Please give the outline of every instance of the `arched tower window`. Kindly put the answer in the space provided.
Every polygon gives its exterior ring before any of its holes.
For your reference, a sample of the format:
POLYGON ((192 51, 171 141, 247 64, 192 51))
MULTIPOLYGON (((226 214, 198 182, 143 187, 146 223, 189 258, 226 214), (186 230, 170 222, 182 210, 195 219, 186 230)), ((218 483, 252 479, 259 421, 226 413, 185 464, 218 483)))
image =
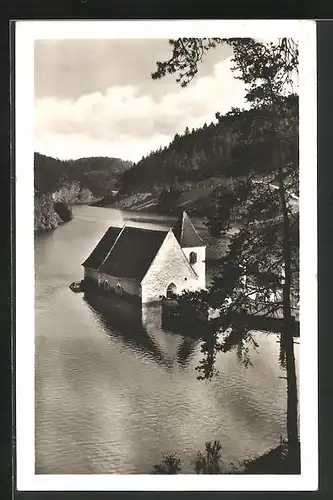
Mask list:
POLYGON ((193 265, 197 263, 197 256, 196 252, 191 252, 189 255, 189 261, 191 265, 193 265))
POLYGON ((123 289, 121 285, 119 284, 121 283, 117 283, 116 288, 116 292, 120 295, 124 294, 123 293, 123 289))
POLYGON ((167 288, 166 293, 167 298, 172 298, 176 296, 177 292, 177 288, 175 284, 174 283, 170 283, 167 288))

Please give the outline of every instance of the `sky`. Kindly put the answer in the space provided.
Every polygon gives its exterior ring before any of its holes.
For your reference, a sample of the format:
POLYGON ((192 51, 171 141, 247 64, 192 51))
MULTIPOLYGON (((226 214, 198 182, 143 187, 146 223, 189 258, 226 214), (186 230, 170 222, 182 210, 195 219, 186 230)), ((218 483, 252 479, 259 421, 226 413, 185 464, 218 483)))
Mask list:
POLYGON ((35 40, 34 80, 35 84, 35 151, 61 159, 73 159, 81 157, 98 156, 117 157, 126 160, 136 161, 153 150, 169 144, 176 133, 182 134, 186 127, 195 128, 214 121, 216 112, 225 113, 233 107, 244 107, 244 84, 232 76, 230 59, 232 55, 230 47, 218 47, 207 54, 199 69, 199 73, 185 89, 180 87, 174 74, 160 80, 152 80, 151 73, 156 69, 156 61, 162 61, 171 55, 169 41, 162 39, 154 40, 150 39, 104 40, 35 40))

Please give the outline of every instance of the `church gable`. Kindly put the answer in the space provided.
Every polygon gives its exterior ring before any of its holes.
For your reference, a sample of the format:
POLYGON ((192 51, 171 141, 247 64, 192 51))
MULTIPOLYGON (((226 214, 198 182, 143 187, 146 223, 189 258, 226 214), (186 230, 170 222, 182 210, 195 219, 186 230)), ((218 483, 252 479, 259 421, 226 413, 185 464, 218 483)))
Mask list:
POLYGON ((157 301, 162 297, 167 295, 167 289, 170 284, 173 284, 175 293, 181 293, 183 290, 197 288, 198 277, 195 272, 191 267, 178 243, 172 230, 170 230, 167 235, 156 256, 141 283, 142 287, 142 302, 157 301))

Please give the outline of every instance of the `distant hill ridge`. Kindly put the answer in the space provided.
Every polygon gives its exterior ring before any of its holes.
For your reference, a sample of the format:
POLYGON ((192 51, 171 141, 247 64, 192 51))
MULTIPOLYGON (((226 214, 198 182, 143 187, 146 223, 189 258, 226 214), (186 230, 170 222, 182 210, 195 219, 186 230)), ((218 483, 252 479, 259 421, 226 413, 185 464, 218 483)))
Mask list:
MULTIPOLYGON (((74 160, 61 160, 35 152, 34 158, 35 217, 35 231, 51 230, 59 226, 64 220, 60 214, 66 213, 66 206, 70 204, 91 203, 107 195, 119 187, 119 177, 124 171, 132 166, 132 162, 122 160, 118 158, 99 157, 85 158, 74 160)), ((66 220, 70 220, 70 215, 66 215, 66 220)))
POLYGON ((119 176, 134 163, 122 160, 118 158, 100 157, 82 158, 74 160, 61 160, 35 152, 34 159, 34 180, 36 192, 42 194, 51 193, 62 187, 65 183, 78 182, 82 188, 89 189, 95 198, 104 196, 117 187, 119 183, 119 176))

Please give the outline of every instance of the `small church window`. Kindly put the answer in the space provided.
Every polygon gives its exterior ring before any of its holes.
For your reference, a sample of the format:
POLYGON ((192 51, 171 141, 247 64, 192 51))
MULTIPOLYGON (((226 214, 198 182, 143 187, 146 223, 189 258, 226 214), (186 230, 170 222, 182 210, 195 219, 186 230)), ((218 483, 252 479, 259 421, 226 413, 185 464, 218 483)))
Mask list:
POLYGON ((167 288, 166 293, 167 298, 174 298, 176 296, 177 292, 177 288, 175 284, 171 282, 167 288))
POLYGON ((122 295, 123 291, 123 289, 121 285, 119 284, 121 283, 117 283, 116 288, 116 292, 120 295, 122 295))
POLYGON ((197 254, 195 252, 191 252, 189 256, 189 261, 191 265, 195 265, 193 264, 197 263, 197 254))

